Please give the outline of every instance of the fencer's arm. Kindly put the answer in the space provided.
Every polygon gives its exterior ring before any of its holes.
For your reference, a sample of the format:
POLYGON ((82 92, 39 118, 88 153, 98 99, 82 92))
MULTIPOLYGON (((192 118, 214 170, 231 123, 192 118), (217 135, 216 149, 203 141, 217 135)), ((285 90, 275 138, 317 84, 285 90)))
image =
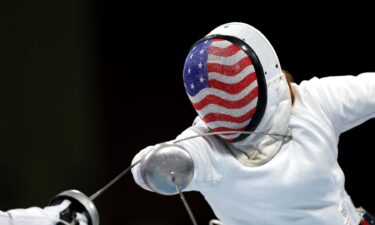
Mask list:
POLYGON ((25 209, 14 209, 4 212, 0 211, 0 224, 3 225, 54 225, 62 221, 60 218, 60 213, 64 210, 70 205, 70 201, 64 201, 62 204, 54 206, 44 207, 46 208, 33 207, 25 209))
POLYGON ((0 224, 9 225, 11 225, 11 219, 10 215, 5 212, 0 211, 0 224))
POLYGON ((172 195, 184 190, 189 185, 193 178, 194 170, 194 163, 192 158, 188 151, 182 145, 167 143, 163 143, 158 145, 149 147, 140 152, 133 160, 132 163, 141 162, 132 169, 135 180, 139 185, 145 189, 150 190, 165 195, 172 195))
POLYGON ((357 76, 337 76, 318 79, 311 82, 315 82, 316 94, 318 95, 324 111, 329 120, 333 121, 333 125, 338 134, 350 129, 370 119, 375 117, 375 73, 364 73, 357 76))
POLYGON ((42 208, 36 207, 32 207, 24 209, 14 209, 4 212, 0 211, 0 225, 99 225, 99 216, 95 206, 90 198, 81 192, 76 190, 67 190, 55 196, 47 207, 42 208))

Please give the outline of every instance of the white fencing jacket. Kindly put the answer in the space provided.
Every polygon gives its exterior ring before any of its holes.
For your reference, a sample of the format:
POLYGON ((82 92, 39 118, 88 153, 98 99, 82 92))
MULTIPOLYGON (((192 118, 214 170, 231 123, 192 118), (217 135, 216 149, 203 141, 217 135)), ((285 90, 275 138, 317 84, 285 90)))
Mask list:
POLYGON ((60 204, 55 206, 49 206, 44 208, 34 207, 29 208, 25 209, 15 209, 4 212, 0 211, 0 225, 54 225, 58 223, 63 221, 60 220, 60 212, 66 209, 70 205, 70 201, 64 201, 60 204))
MULTIPOLYGON (((366 73, 356 76, 341 76, 321 78, 314 78, 308 81, 303 81, 300 85, 291 84, 295 95, 295 99, 289 124, 289 129, 293 139, 282 145, 280 150, 271 160, 264 164, 256 167, 245 166, 232 155, 225 144, 214 136, 195 138, 178 143, 192 155, 195 170, 193 180, 184 191, 192 190, 201 192, 212 208, 216 216, 221 220, 224 225, 319 225, 359 225, 360 218, 353 204, 344 187, 345 177, 337 161, 338 153, 338 143, 340 134, 375 116, 375 73, 366 73)), ((177 139, 198 134, 201 130, 199 123, 185 130, 177 139)), ((136 182, 144 188, 148 189, 141 177, 139 164, 131 170, 136 182)), ((139 159, 146 148, 134 158, 133 162, 139 159)))

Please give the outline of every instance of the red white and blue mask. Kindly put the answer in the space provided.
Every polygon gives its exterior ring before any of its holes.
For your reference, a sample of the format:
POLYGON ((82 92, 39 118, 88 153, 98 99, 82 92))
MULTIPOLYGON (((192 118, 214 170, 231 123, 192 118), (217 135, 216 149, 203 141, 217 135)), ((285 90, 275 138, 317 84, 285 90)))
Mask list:
MULTIPOLYGON (((232 37, 218 36, 214 36, 202 40, 195 44, 187 56, 184 67, 184 84, 188 95, 199 116, 212 131, 243 131, 256 126, 257 121, 253 121, 256 114, 261 114, 264 109, 265 104, 258 104, 260 96, 266 99, 265 84, 264 77, 257 77, 257 73, 262 73, 262 68, 256 68, 255 63, 259 62, 255 55, 250 55, 247 51, 251 50, 242 40, 237 40, 232 37), (252 60, 251 56, 255 57, 252 60)), ((228 141, 235 141, 241 134, 224 134, 220 136, 228 141)))
MULTIPOLYGON (((250 25, 242 23, 229 23, 217 27, 204 38, 195 43, 190 50, 185 61, 183 73, 184 85, 189 98, 201 119, 210 130, 215 131, 266 131, 278 127, 280 123, 287 123, 290 115, 286 115, 284 121, 272 121, 276 113, 281 110, 279 106, 289 104, 280 104, 281 102, 290 101, 289 89, 284 75, 280 67, 278 58, 273 48, 264 35, 250 25)), ((246 142, 245 139, 250 135, 234 133, 220 135, 224 140, 235 143, 246 142)), ((284 132, 285 126, 279 131, 284 132)))

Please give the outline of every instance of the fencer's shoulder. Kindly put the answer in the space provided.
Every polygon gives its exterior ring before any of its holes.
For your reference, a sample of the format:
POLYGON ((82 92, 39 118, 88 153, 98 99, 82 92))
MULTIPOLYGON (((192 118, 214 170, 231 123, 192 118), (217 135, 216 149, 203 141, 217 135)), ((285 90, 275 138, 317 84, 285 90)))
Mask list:
POLYGON ((338 75, 332 76, 318 77, 314 77, 308 80, 304 80, 297 86, 303 89, 310 88, 318 88, 316 89, 324 88, 328 85, 331 86, 329 85, 335 86, 347 83, 347 82, 351 82, 352 79, 372 79, 372 81, 375 77, 375 73, 365 72, 367 73, 361 73, 357 75, 338 75))
MULTIPOLYGON (((193 122, 191 126, 184 130, 177 138, 178 139, 185 138, 183 139, 188 138, 194 136, 203 134, 209 132, 209 129, 201 119, 197 116, 193 122)), ((197 138, 194 138, 190 140, 193 141, 197 138)))
POLYGON ((199 117, 196 117, 192 125, 181 133, 176 139, 183 139, 187 140, 180 143, 188 148, 194 149, 191 151, 202 151, 203 148, 206 154, 221 154, 227 152, 226 146, 220 138, 218 138, 214 135, 207 135, 207 133, 210 133, 210 129, 206 125, 199 117))
POLYGON ((321 84, 321 79, 317 77, 314 77, 308 80, 303 80, 300 84, 292 83, 292 86, 291 84, 294 94, 298 97, 304 98, 307 96, 314 96, 317 91, 318 91, 319 87, 321 84))
MULTIPOLYGON (((373 73, 363 73, 356 76, 348 75, 330 76, 320 77, 322 78, 314 77, 310 79, 302 81, 299 85, 294 85, 294 89, 302 96, 306 97, 307 96, 315 97, 322 96, 325 98, 329 95, 340 95, 343 94, 336 91, 332 91, 333 88, 337 88, 334 90, 339 90, 346 86, 359 78, 366 83, 366 78, 370 77, 372 78, 367 80, 373 80, 375 77, 373 73)), ((356 88, 354 86, 350 85, 352 88, 356 88)))
POLYGON ((324 93, 321 92, 325 92, 327 88, 337 85, 341 82, 341 78, 333 76, 329 76, 327 77, 321 77, 323 78, 316 77, 312 77, 312 78, 308 80, 304 80, 299 84, 292 83, 293 91, 298 95, 305 98, 308 97, 315 98, 324 93))
POLYGON ((208 132, 208 127, 206 125, 198 115, 194 120, 192 124, 193 127, 197 127, 203 130, 207 130, 208 132))
POLYGON ((193 122, 191 127, 188 129, 190 129, 197 133, 198 134, 204 134, 210 132, 210 130, 206 124, 204 122, 198 115, 193 122))
POLYGON ((309 114, 313 114, 321 111, 320 109, 323 104, 322 103, 322 99, 325 99, 320 96, 324 93, 322 93, 321 85, 322 87, 321 79, 317 77, 310 78, 312 79, 302 81, 300 84, 292 83, 291 85, 295 98, 293 109, 294 112, 301 111, 305 112, 309 114))
POLYGON ((312 77, 311 79, 301 81, 301 83, 299 84, 294 85, 298 87, 298 89, 303 90, 309 89, 314 87, 320 84, 318 83, 321 83, 321 78, 316 77, 312 77))

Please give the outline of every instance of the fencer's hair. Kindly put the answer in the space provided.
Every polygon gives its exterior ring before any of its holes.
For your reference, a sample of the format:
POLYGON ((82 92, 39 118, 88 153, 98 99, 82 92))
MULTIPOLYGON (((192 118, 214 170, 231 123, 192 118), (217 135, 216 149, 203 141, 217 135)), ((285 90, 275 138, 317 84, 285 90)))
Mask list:
POLYGON ((294 83, 294 79, 290 72, 286 70, 282 69, 284 70, 282 70, 286 77, 287 81, 291 96, 292 101, 292 105, 294 104, 294 100, 295 98, 293 90, 291 86, 291 83, 294 83))

